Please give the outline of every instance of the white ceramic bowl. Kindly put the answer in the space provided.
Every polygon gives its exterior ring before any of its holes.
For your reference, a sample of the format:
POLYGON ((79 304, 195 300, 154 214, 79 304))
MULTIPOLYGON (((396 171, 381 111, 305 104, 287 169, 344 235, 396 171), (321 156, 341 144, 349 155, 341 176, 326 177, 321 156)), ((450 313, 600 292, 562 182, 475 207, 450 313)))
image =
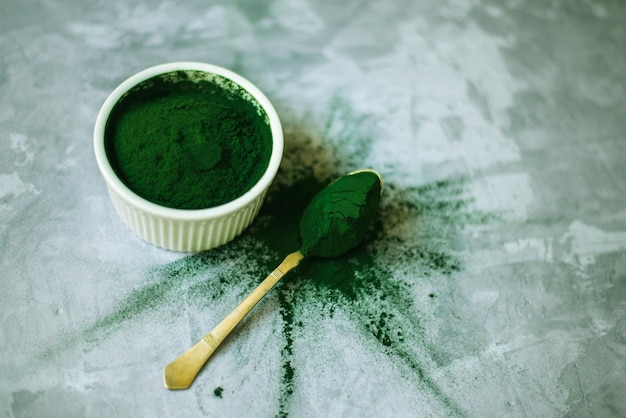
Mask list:
POLYGON ((96 160, 107 185, 113 205, 121 218, 137 235, 146 241, 163 248, 175 251, 190 252, 205 250, 227 243, 240 234, 255 218, 263 202, 266 193, 277 172, 282 158, 284 141, 282 129, 277 113, 265 95, 249 81, 232 71, 210 64, 191 62, 175 62, 151 67, 132 76, 119 85, 109 96, 102 106, 96 120, 94 132, 94 144, 96 160), (139 196, 125 185, 116 175, 106 155, 104 137, 106 124, 113 107, 126 92, 141 82, 158 75, 181 70, 200 71, 221 76, 232 81, 244 89, 259 103, 267 114, 272 135, 272 150, 268 167, 258 182, 248 191, 234 200, 218 206, 198 210, 177 209, 161 206, 139 196))

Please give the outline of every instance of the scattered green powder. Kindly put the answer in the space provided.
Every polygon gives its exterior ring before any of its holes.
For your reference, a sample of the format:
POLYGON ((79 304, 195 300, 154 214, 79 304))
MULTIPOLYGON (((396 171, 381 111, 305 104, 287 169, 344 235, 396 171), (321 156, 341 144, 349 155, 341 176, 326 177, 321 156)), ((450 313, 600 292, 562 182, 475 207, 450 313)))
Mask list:
MULTIPOLYGON (((473 338, 467 338, 464 348, 443 346, 428 333, 432 313, 421 310, 420 304, 435 304, 451 297, 450 283, 453 274, 462 271, 462 265, 454 250, 460 229, 467 224, 484 224, 497 220, 497 215, 472 211, 465 180, 435 182, 416 187, 399 188, 387 180, 379 212, 359 245, 344 255, 334 258, 308 257, 281 282, 268 298, 275 297, 279 301, 284 345, 281 352, 281 380, 276 415, 285 416, 289 414, 293 392, 307 389, 296 387, 294 377, 303 372, 298 367, 297 335, 306 331, 307 321, 342 310, 388 359, 389 363, 406 365, 413 372, 406 378, 421 385, 452 415, 463 415, 455 403, 430 376, 431 363, 441 368, 471 350, 473 338), (421 302, 410 292, 418 283, 428 283, 421 302), (396 231, 419 230, 416 236, 406 236, 396 231)), ((128 294, 115 304, 113 310, 80 333, 45 350, 44 358, 63 352, 72 344, 93 346, 128 322, 139 324, 149 315, 161 318, 193 307, 202 311, 216 308, 227 296, 247 294, 271 271, 284 256, 301 245, 299 227, 301 215, 312 198, 327 185, 326 179, 346 174, 336 168, 328 171, 320 179, 319 171, 335 152, 311 143, 310 139, 298 138, 287 143, 286 159, 256 221, 247 232, 227 245, 186 257, 148 272, 145 284, 128 294), (302 155, 317 162, 316 166, 297 164, 302 155)), ((195 333, 199 337, 207 331, 204 323, 195 333)), ((359 162, 348 161, 348 166, 357 167, 359 162)), ((233 307, 224 306, 225 313, 233 307)), ((453 330, 441 328, 443 333, 453 330)))
MULTIPOLYGON (((489 219, 469 210, 463 182, 439 182, 418 187, 401 189, 387 181, 379 212, 360 245, 342 256, 334 258, 308 257, 281 282, 269 297, 276 297, 279 303, 284 343, 281 353, 282 380, 277 405, 279 417, 288 415, 295 386, 295 376, 299 374, 295 335, 306 330, 307 321, 322 306, 317 315, 331 315, 339 308, 387 354, 390 362, 401 362, 414 372, 412 380, 421 384, 438 400, 451 415, 461 415, 461 411, 430 377, 425 361, 444 367, 460 354, 435 344, 428 335, 429 315, 420 311, 411 295, 411 281, 429 281, 429 286, 437 290, 438 298, 446 298, 449 294, 446 278, 462 269, 460 261, 450 250, 454 245, 455 230, 469 219, 489 219), (401 225, 406 228, 410 222, 418 222, 423 232, 420 237, 402 238, 389 232, 401 225), (412 271, 412 279, 402 280, 397 277, 397 271, 412 271), (415 354, 417 346, 428 356, 424 360, 415 354)), ((140 326, 148 316, 162 319, 194 306, 200 310, 215 309, 227 294, 246 295, 289 252, 300 245, 299 222, 306 205, 327 184, 306 172, 300 179, 288 185, 277 185, 271 189, 257 221, 248 232, 227 245, 186 257, 148 272, 145 284, 127 294, 114 305, 114 309, 78 334, 47 348, 43 357, 47 358, 64 351, 74 344, 91 349, 123 326, 140 326), (224 261, 244 260, 227 268, 224 261), (216 274, 215 267, 225 265, 216 274)), ((196 331, 198 338, 206 332, 206 323, 196 331)), ((431 293, 425 292, 424 300, 432 301, 431 293)))
MULTIPOLYGON (((346 254, 336 258, 306 258, 277 289, 285 341, 283 352, 282 388, 279 401, 280 416, 287 416, 294 387, 295 376, 298 372, 294 335, 299 332, 305 318, 315 314, 311 309, 319 309, 320 303, 328 307, 327 312, 331 314, 336 309, 342 309, 390 355, 390 361, 401 360, 414 371, 417 380, 427 387, 452 415, 459 415, 459 410, 449 397, 445 395, 428 375, 420 361, 416 359, 412 345, 418 344, 426 350, 430 360, 442 366, 451 360, 429 340, 418 313, 410 308, 416 304, 410 296, 410 284, 396 278, 394 267, 414 265, 422 276, 446 276, 460 270, 459 259, 444 250, 450 243, 448 234, 444 233, 437 238, 429 237, 416 241, 422 245, 421 255, 404 255, 415 243, 400 240, 389 233, 393 223, 398 222, 397 213, 405 213, 402 222, 416 219, 433 204, 430 198, 442 203, 440 211, 448 213, 454 207, 462 208, 468 202, 460 204, 463 187, 452 182, 442 182, 436 186, 440 194, 427 193, 429 201, 421 201, 421 193, 431 189, 433 185, 401 191, 387 181, 380 211, 361 244, 346 254)), ((298 244, 298 214, 305 209, 302 203, 311 199, 324 185, 313 181, 310 176, 289 186, 274 188, 260 214, 260 222, 253 225, 251 233, 255 240, 261 240, 275 260, 298 244), (298 201, 288 198, 295 193, 309 193, 309 198, 298 201), (278 240, 274 231, 280 231, 278 240)), ((263 269, 272 269, 271 261, 263 269)), ((417 275, 414 280, 424 280, 417 275)))
POLYGON ((202 209, 226 203, 245 193, 257 183, 268 166, 272 150, 272 133, 265 113, 257 102, 232 82, 218 76, 210 80, 200 77, 204 73, 193 71, 178 71, 144 81, 123 96, 113 109, 105 130, 105 145, 107 156, 115 172, 129 188, 147 200, 169 207, 184 209, 202 209))

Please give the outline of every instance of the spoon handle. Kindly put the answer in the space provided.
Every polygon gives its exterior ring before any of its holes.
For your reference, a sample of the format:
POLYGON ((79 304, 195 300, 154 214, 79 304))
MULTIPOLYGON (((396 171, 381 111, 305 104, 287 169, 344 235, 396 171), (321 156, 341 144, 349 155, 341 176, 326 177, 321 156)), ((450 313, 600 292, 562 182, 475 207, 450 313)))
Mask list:
POLYGON ((198 373, 209 358, 217 348, 236 326, 286 273, 297 266, 304 256, 299 250, 286 256, 280 265, 265 279, 227 316, 211 331, 186 352, 165 367, 164 372, 164 384, 167 389, 188 389, 198 373))

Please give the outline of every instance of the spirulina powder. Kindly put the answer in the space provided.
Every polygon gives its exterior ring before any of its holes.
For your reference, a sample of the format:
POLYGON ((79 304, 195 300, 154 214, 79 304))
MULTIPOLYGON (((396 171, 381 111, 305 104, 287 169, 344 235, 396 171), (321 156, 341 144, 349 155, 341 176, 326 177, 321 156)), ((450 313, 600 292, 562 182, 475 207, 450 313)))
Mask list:
POLYGON ((178 71, 151 78, 139 84, 126 93, 113 108, 105 130, 105 149, 114 171, 124 184, 140 196, 152 202, 168 207, 182 209, 202 209, 224 204, 242 195, 257 183, 268 166, 272 150, 272 134, 267 115, 256 100, 235 83, 222 77, 197 71, 178 71))
MULTIPOLYGON (((439 181, 415 186, 398 185, 387 179, 379 215, 361 245, 341 257, 331 258, 310 257, 281 281, 265 301, 277 300, 281 321, 275 325, 282 347, 278 364, 268 365, 268 373, 279 380, 275 393, 269 387, 263 396, 275 396, 276 416, 288 416, 295 401, 313 390, 335 396, 344 391, 343 385, 351 384, 350 376, 336 376, 337 387, 316 387, 305 383, 319 382, 327 371, 314 368, 311 364, 325 365, 328 360, 320 351, 320 324, 326 317, 342 326, 341 316, 347 317, 355 337, 386 357, 380 365, 380 382, 397 377, 395 370, 402 370, 405 379, 385 381, 391 388, 414 387, 439 406, 443 416, 463 416, 450 389, 440 387, 437 378, 446 367, 459 358, 476 356, 481 342, 475 331, 454 309, 456 276, 464 269, 456 244, 463 228, 469 225, 486 225, 498 221, 498 214, 476 211, 468 194, 468 184, 465 179, 439 181), (465 330, 462 346, 449 343, 458 339, 460 330, 465 330)), ((228 244, 209 251, 194 254, 150 270, 137 288, 123 295, 95 322, 44 347, 43 360, 60 355, 77 346, 85 353, 115 336, 117 332, 154 321, 176 323, 183 312, 191 318, 213 312, 219 320, 267 275, 286 254, 301 245, 298 228, 301 216, 310 200, 327 185, 328 180, 346 173, 347 169, 335 170, 339 163, 333 159, 349 146, 345 159, 350 168, 362 167, 373 141, 345 103, 337 101, 331 109, 330 131, 350 138, 337 149, 319 145, 306 136, 291 136, 283 164, 256 221, 245 234, 228 244)), ((239 396, 236 387, 205 372, 204 380, 209 396, 197 398, 206 402, 228 402, 227 396, 217 397, 216 391, 239 396)), ((244 345, 241 334, 230 348, 240 358, 237 366, 250 364, 250 352, 266 350, 260 356, 274 355, 269 346, 244 345)), ((249 375, 239 368, 232 368, 233 381, 247 382, 248 387, 261 374, 249 375)), ((202 319, 190 322, 194 339, 207 332, 207 323, 202 319)), ((268 319, 257 313, 250 320, 264 322, 268 319)), ((261 325, 256 323, 245 332, 256 333, 261 325)), ((203 394, 203 386, 197 386, 196 393, 203 394)))

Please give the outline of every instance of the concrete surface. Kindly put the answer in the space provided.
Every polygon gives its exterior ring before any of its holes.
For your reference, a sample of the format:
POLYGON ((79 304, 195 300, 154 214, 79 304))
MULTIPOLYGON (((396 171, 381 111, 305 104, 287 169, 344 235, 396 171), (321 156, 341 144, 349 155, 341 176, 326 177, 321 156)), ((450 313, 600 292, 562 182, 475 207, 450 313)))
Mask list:
POLYGON ((572 0, 322 1, 299 0, 251 1, 3 1, 0 7, 0 376, 0 417, 370 416, 625 417, 626 410, 626 3, 619 0, 572 0), (382 172, 386 186, 379 232, 357 256, 338 262, 342 268, 352 266, 367 282, 356 296, 322 291, 294 280, 281 285, 261 303, 203 370, 191 390, 171 393, 162 387, 161 368, 210 330, 278 261, 259 234, 277 213, 270 210, 239 240, 208 254, 179 254, 161 250, 139 240, 118 220, 92 155, 92 128, 101 103, 120 81, 148 66, 176 60, 204 61, 232 69, 254 82, 274 102, 286 131, 287 150, 276 188, 307 178, 323 181, 355 168, 370 166, 382 172))

